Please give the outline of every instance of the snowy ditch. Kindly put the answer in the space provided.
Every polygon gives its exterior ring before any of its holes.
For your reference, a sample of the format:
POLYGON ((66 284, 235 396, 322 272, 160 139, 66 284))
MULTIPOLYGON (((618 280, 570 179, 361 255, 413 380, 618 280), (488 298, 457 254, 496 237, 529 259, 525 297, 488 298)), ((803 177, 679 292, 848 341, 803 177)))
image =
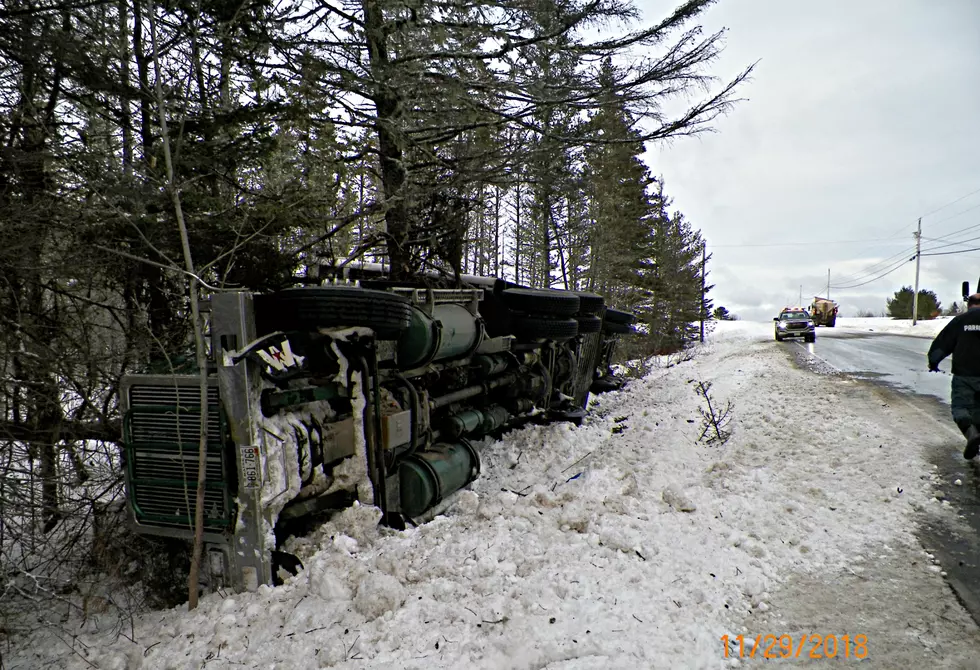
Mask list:
MULTIPOLYGON (((403 532, 378 527, 377 509, 356 504, 307 537, 289 540, 285 549, 301 556, 306 568, 279 588, 262 587, 255 593, 210 595, 191 614, 183 608, 144 614, 135 621, 130 639, 104 632, 108 624, 92 616, 78 633, 74 650, 42 633, 4 660, 11 669, 41 664, 104 668, 547 668, 728 667, 740 661, 725 658, 720 636, 747 632, 745 622, 780 611, 781 586, 800 575, 829 580, 842 571, 859 571, 879 554, 917 550, 913 530, 921 509, 942 507, 932 501, 933 484, 913 434, 850 380, 822 378, 794 368, 771 342, 771 325, 738 324, 717 332, 693 361, 655 370, 623 391, 601 396, 585 426, 528 427, 481 446, 483 474, 442 517, 403 532), (697 380, 714 381, 713 395, 735 403, 734 435, 724 446, 699 444, 697 380), (813 416, 835 417, 817 432, 809 422, 813 416), (882 458, 881 443, 888 442, 893 457, 882 458)), ((293 476, 284 468, 281 483, 293 476)))

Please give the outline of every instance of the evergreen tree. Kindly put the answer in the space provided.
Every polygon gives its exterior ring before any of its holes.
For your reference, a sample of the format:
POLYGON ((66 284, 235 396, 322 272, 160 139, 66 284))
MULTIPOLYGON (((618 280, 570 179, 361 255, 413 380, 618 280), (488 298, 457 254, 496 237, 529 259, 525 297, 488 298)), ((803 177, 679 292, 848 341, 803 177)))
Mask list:
MULTIPOLYGON (((644 285, 644 274, 653 255, 650 221, 655 211, 648 194, 648 186, 654 182, 641 158, 644 148, 640 134, 634 129, 635 123, 621 98, 611 93, 590 121, 588 132, 600 141, 586 150, 584 179, 588 196, 591 224, 588 287, 607 296, 612 303, 628 308, 634 307, 639 301, 644 285)), ((617 76, 608 60, 602 64, 601 82, 612 91, 617 76)))
MULTIPOLYGON (((887 299, 886 304, 888 316, 900 319, 912 319, 914 291, 912 287, 905 286, 895 293, 893 298, 887 299)), ((932 319, 941 312, 941 305, 935 292, 928 290, 920 289, 918 299, 916 318, 920 320, 932 319)))
POLYGON ((680 212, 668 213, 669 200, 665 195, 661 181, 656 195, 659 209, 651 218, 652 242, 652 266, 646 277, 652 296, 640 307, 650 325, 651 336, 658 342, 659 348, 668 351, 682 347, 693 338, 701 318, 709 318, 713 307, 706 294, 714 287, 706 283, 707 272, 706 265, 712 255, 703 253, 705 243, 699 231, 693 228, 680 212))
POLYGON ((636 14, 630 3, 554 0, 532 3, 516 0, 474 4, 405 2, 401 0, 361 0, 338 7, 324 5, 294 22, 295 41, 282 47, 302 49, 304 61, 315 58, 324 93, 341 105, 338 123, 374 129, 382 190, 378 199, 385 212, 384 242, 396 276, 411 272, 423 258, 417 247, 430 244, 432 235, 417 229, 420 219, 412 214, 418 205, 425 212, 431 191, 443 192, 447 176, 454 192, 448 195, 468 211, 474 181, 498 180, 533 167, 523 222, 534 226, 521 232, 522 241, 534 244, 535 264, 528 270, 532 283, 547 284, 560 254, 554 239, 564 207, 561 182, 567 177, 568 149, 581 144, 568 123, 578 113, 590 110, 608 92, 588 63, 646 48, 658 49, 658 57, 632 59, 613 91, 638 111, 657 121, 642 136, 650 140, 698 132, 730 106, 734 89, 748 74, 747 70, 716 94, 706 96, 677 119, 665 119, 658 111, 664 99, 709 81, 700 68, 718 54, 720 33, 701 39, 692 31, 665 48, 667 37, 697 17, 710 4, 710 0, 688 0, 658 25, 610 38, 586 39, 593 27, 611 21, 627 26, 636 14), (446 146, 478 129, 490 129, 499 141, 470 145, 479 148, 458 165, 447 158, 446 146), (317 40, 316 33, 331 33, 328 39, 317 40), (350 39, 334 39, 332 34, 342 34, 350 39))

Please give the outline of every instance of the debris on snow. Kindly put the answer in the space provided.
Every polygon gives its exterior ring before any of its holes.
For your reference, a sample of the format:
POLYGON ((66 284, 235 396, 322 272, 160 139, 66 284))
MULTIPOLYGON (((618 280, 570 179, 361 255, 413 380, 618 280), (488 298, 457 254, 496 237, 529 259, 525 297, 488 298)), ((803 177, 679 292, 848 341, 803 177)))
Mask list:
POLYGON ((386 612, 395 612, 405 601, 407 596, 402 584, 395 578, 382 572, 365 576, 360 580, 353 601, 354 608, 369 621, 376 619, 386 612))
POLYGON ((675 485, 672 484, 663 489, 662 496, 663 500, 672 508, 678 511, 685 512, 694 512, 697 508, 694 502, 683 492, 675 485))

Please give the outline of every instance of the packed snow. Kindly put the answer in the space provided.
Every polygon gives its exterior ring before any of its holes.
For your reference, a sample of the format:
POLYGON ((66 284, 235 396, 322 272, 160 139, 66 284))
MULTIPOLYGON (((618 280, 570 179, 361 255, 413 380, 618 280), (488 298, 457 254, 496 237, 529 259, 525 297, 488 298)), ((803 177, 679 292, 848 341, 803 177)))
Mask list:
POLYGON ((915 537, 915 527, 924 515, 952 514, 934 495, 937 480, 923 450, 951 440, 948 429, 921 431, 922 418, 897 403, 890 405, 868 385, 840 376, 822 376, 796 366, 784 348, 772 342, 772 323, 721 322, 692 360, 677 356, 659 359, 652 372, 621 390, 597 398, 585 426, 528 427, 482 445, 483 475, 432 522, 401 532, 379 527, 376 509, 357 504, 308 537, 291 540, 287 548, 301 557, 306 567, 280 587, 209 595, 189 614, 185 607, 141 614, 121 633, 109 612, 42 628, 4 658, 5 667, 136 668, 485 668, 489 669, 718 668, 767 662, 740 660, 737 648, 723 646, 722 636, 779 634, 809 626, 811 634, 868 635, 871 667, 899 667, 926 661, 930 667, 968 667, 980 636, 915 537), (698 382, 712 382, 709 395, 716 409, 733 403, 732 436, 725 444, 705 445, 698 382), (860 577, 860 587, 842 586, 860 577))

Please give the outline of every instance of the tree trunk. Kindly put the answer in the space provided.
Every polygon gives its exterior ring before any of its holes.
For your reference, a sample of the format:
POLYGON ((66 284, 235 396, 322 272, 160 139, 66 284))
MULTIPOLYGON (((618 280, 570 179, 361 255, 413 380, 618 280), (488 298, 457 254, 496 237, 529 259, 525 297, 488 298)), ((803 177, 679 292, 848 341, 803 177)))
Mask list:
MULTIPOLYGON (((133 173, 133 149, 132 126, 132 114, 129 100, 124 93, 119 96, 122 143, 122 155, 123 171, 126 177, 131 177, 133 173)), ((130 84, 128 17, 128 0, 119 0, 118 5, 119 21, 118 44, 118 53, 120 65, 120 76, 124 87, 130 84)))
MULTIPOLYGON (((200 109, 200 114, 203 124, 203 143, 208 149, 212 165, 216 162, 214 140, 212 130, 210 108, 200 50, 198 34, 199 13, 192 18, 192 26, 190 35, 192 68, 197 86, 200 109)), ((215 198, 219 197, 219 187, 217 171, 211 168, 207 173, 207 183, 211 196, 215 198)), ((225 70, 224 60, 222 63, 222 78, 224 78, 225 70)))
POLYGON ((499 186, 495 186, 494 213, 493 233, 494 237, 493 248, 494 252, 493 265, 493 271, 495 276, 499 276, 500 272, 500 260, 501 256, 500 243, 500 233, 501 225, 500 221, 501 207, 501 190, 499 186))
POLYGON ((36 444, 40 455, 40 461, 42 492, 42 510, 43 532, 48 534, 57 524, 61 518, 58 472, 57 462, 58 458, 58 437, 60 433, 60 421, 61 417, 60 398, 57 385, 53 381, 53 375, 49 375, 41 384, 35 400, 36 421, 39 433, 46 436, 42 443, 36 444))
POLYGON ((133 53, 136 64, 140 95, 139 105, 140 109, 140 123, 141 153, 145 165, 151 167, 156 163, 153 154, 153 135, 151 109, 149 93, 150 89, 148 64, 144 48, 143 27, 144 18, 141 0, 133 0, 133 53))
POLYGON ((155 75, 154 88, 157 102, 160 125, 160 131, 165 162, 166 188, 170 196, 180 236, 186 272, 190 275, 188 287, 198 372, 200 378, 199 393, 200 412, 198 473, 194 525, 194 538, 191 564, 188 579, 188 610, 194 610, 198 603, 198 585, 203 542, 205 493, 208 435, 208 401, 207 356, 199 309, 198 281, 190 247, 188 231, 185 222, 170 149, 165 101, 162 88, 162 76, 157 49, 156 23, 151 0, 149 19, 150 23, 155 75))
POLYGON ((370 66, 374 82, 373 100, 376 108, 375 129, 377 135, 381 175, 386 208, 385 214, 387 247, 392 277, 396 279, 406 279, 412 275, 414 265, 410 245, 410 231, 409 208, 407 200, 407 173, 403 160, 403 142, 398 129, 401 101, 398 94, 390 85, 389 59, 383 12, 379 0, 362 0, 361 4, 363 12, 370 66))
POLYGON ((537 280, 541 288, 549 288, 551 284, 551 237, 550 233, 552 197, 550 180, 546 180, 543 189, 542 199, 540 203, 540 218, 538 222, 540 239, 540 246, 536 251, 540 260, 538 271, 539 275, 537 280))
POLYGON ((521 266, 524 256, 522 246, 522 240, 521 201, 521 184, 519 180, 516 184, 515 195, 515 240, 514 263, 515 283, 521 284, 521 266))

